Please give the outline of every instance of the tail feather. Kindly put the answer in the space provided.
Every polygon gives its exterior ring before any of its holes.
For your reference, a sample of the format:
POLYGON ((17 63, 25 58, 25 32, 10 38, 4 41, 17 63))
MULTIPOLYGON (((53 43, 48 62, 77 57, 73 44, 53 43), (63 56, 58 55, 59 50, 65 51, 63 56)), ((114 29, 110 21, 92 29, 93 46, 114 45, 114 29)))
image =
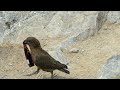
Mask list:
POLYGON ((59 69, 59 70, 68 74, 70 74, 70 72, 68 70, 64 69, 59 69))
POLYGON ((68 69, 67 65, 63 64, 62 63, 63 68, 68 69))

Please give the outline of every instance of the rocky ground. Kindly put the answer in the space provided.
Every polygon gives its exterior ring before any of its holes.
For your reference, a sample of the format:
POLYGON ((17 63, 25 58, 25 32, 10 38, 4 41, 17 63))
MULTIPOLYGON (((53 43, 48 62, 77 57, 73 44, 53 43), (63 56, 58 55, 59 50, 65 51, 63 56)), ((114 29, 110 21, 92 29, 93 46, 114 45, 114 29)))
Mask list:
MULTIPOLYGON (((100 77, 101 75, 101 70, 103 66, 103 65, 108 61, 106 60, 114 55, 116 55, 120 54, 120 31, 120 25, 116 24, 104 24, 104 25, 100 31, 95 35, 83 41, 78 42, 75 44, 63 50, 63 53, 66 57, 69 63, 69 66, 70 74, 68 75, 64 73, 57 70, 54 71, 54 72, 57 76, 54 78, 61 79, 95 79, 100 77), (78 50, 77 51, 76 53, 73 52, 72 54, 71 50, 74 48, 78 50)), ((5 79, 50 79, 50 73, 42 71, 42 69, 39 73, 39 74, 31 76, 25 76, 23 75, 29 74, 35 71, 36 69, 36 67, 29 68, 26 61, 24 54, 23 48, 22 46, 18 46, 16 45, 15 47, 11 45, 12 46, 5 46, 0 47, 0 78, 5 79)), ((66 37, 59 38, 61 37, 59 37, 54 40, 49 38, 45 40, 41 41, 41 42, 43 49, 48 50, 49 50, 51 46, 57 43, 59 43, 66 37)))

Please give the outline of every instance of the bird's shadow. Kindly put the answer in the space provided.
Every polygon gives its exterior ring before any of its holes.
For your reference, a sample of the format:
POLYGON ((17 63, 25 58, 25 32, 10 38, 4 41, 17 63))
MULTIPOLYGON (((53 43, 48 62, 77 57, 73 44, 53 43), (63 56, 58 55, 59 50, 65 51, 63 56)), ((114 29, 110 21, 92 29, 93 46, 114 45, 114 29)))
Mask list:
POLYGON ((74 79, 72 77, 68 77, 58 76, 58 75, 53 78, 49 77, 42 76, 44 77, 41 79, 74 79))

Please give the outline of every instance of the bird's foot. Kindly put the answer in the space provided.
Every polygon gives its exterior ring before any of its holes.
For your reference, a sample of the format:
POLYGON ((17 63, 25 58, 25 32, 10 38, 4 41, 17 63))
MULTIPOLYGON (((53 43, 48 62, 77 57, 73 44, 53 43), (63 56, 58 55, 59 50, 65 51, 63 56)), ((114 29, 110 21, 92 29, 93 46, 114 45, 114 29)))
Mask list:
POLYGON ((58 76, 57 75, 56 72, 55 74, 51 75, 51 79, 55 79, 53 78, 58 76))
POLYGON ((52 75, 55 77, 57 77, 57 74, 55 73, 52 75))
POLYGON ((40 75, 37 76, 37 78, 43 77, 44 76, 40 74, 40 75))

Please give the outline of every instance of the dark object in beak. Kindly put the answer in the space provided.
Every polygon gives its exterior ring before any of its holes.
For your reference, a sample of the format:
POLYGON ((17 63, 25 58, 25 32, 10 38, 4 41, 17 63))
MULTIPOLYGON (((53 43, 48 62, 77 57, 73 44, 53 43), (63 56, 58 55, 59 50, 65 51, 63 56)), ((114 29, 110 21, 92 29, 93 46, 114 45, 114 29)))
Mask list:
POLYGON ((30 67, 34 66, 34 65, 31 54, 28 48, 27 49, 27 45, 25 41, 23 43, 25 56, 29 66, 30 67))

